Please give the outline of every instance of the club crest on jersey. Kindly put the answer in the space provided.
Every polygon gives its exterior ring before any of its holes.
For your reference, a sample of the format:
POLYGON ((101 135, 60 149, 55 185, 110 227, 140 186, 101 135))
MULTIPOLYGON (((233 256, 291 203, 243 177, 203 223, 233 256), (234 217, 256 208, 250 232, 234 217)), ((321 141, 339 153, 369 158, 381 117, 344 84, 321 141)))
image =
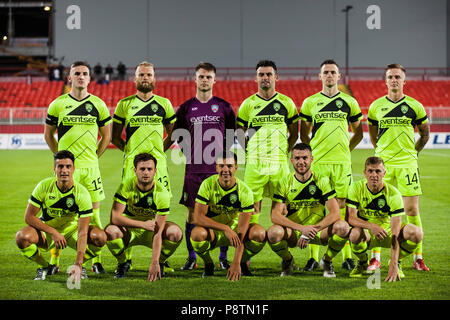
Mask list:
POLYGON ((156 113, 158 109, 158 105, 154 103, 155 104, 151 104, 151 107, 152 111, 156 113))
POLYGON ((231 194, 230 196, 230 200, 231 204, 233 204, 237 201, 237 197, 238 198, 236 194, 231 194))
POLYGON ((404 105, 402 105, 401 108, 401 112, 404 114, 406 114, 408 110, 408 106, 404 105))
POLYGON ((218 105, 214 104, 211 106, 211 110, 215 113, 218 111, 219 107, 218 105))
POLYGON ((335 103, 336 105, 339 109, 343 106, 343 101, 339 99, 338 100, 337 99, 335 103))
POLYGON ((317 189, 315 185, 309 185, 309 188, 308 189, 310 194, 313 195, 315 194, 317 189))
POLYGON ((276 112, 278 112, 280 110, 281 106, 279 103, 274 103, 273 107, 276 112))
POLYGON ((66 201, 66 205, 69 209, 70 208, 72 207, 74 203, 74 199, 72 198, 67 198, 66 201))
POLYGON ((150 207, 153 203, 153 197, 152 196, 148 196, 147 199, 147 203, 150 207))
POLYGON ((89 103, 88 102, 85 106, 86 111, 89 113, 92 111, 93 107, 93 105, 89 103))
POLYGON ((378 206, 380 209, 384 207, 386 203, 387 202, 383 199, 378 199, 378 206))

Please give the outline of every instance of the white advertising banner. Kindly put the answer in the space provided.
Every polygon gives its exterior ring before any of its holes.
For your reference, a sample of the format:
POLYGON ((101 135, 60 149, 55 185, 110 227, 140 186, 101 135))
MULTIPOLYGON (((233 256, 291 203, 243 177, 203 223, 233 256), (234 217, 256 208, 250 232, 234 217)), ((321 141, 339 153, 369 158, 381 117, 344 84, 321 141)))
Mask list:
MULTIPOLYGON (((49 149, 45 141, 43 134, 0 134, 0 149, 15 149, 19 150, 44 149, 49 149)), ((430 138, 425 147, 427 149, 450 149, 450 132, 438 132, 436 133, 430 133, 430 138)), ((370 149, 374 147, 371 145, 369 134, 364 132, 363 138, 357 148, 364 149, 370 149)), ((242 149, 236 141, 234 146, 238 149, 242 149)), ((418 138, 418 134, 416 134, 416 139, 418 138)))

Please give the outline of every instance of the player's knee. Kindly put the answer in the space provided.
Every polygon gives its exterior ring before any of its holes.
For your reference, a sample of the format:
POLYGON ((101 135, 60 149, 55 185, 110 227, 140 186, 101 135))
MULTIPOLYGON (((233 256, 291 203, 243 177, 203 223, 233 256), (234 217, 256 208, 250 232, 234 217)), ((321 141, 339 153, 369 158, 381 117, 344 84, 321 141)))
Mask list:
POLYGON ((409 240, 415 243, 418 243, 422 241, 423 237, 423 232, 421 228, 415 225, 411 224, 407 224, 403 229, 403 237, 407 240, 409 240))
POLYGON ((107 239, 107 241, 110 241, 115 240, 122 237, 122 233, 118 227, 114 225, 109 225, 105 228, 105 232, 107 239))
POLYGON ((342 238, 346 238, 348 236, 349 230, 349 226, 347 222, 342 220, 338 220, 338 221, 334 223, 333 228, 333 233, 342 238))
POLYGON ((267 232, 267 236, 269 243, 273 244, 279 242, 283 239, 284 233, 284 231, 282 227, 278 225, 274 225, 270 227, 267 232))
POLYGON ((35 242, 35 238, 33 234, 30 231, 28 227, 22 229, 17 232, 15 238, 17 246, 21 249, 23 249, 35 242))
POLYGON ((207 239, 208 233, 206 229, 202 227, 197 226, 195 227, 194 227, 191 233, 191 240, 199 242, 204 241, 207 239))
POLYGON ((362 238, 363 230, 360 228, 352 228, 349 235, 349 241, 353 244, 357 244, 361 242, 362 238))
POLYGON ((106 232, 97 227, 93 227, 90 232, 89 236, 90 238, 90 242, 94 245, 98 247, 102 247, 106 244, 107 238, 106 232))
POLYGON ((264 228, 260 225, 258 224, 254 224, 250 227, 249 232, 249 236, 247 237, 251 240, 258 242, 264 242, 266 239, 266 232, 264 228))
POLYGON ((180 227, 174 223, 167 223, 165 229, 165 238, 170 241, 173 242, 179 242, 182 240, 183 234, 183 233, 180 227))

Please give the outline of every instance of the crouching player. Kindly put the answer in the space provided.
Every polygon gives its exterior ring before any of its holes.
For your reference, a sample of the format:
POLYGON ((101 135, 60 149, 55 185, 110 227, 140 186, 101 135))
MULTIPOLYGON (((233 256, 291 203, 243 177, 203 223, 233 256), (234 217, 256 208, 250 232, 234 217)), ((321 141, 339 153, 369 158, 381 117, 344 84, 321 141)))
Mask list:
POLYGON ((324 271, 324 277, 336 277, 332 263, 332 259, 341 251, 348 239, 349 227, 346 221, 340 220, 340 211, 335 192, 330 185, 329 179, 325 176, 320 176, 310 170, 313 159, 310 146, 304 143, 298 143, 293 148, 290 160, 294 168, 294 172, 282 178, 274 193, 271 214, 271 220, 274 225, 269 228, 267 233, 269 245, 274 252, 282 258, 282 271, 281 276, 291 275, 295 266, 293 257, 289 249, 297 246, 301 249, 305 249, 308 244, 312 244, 328 246, 325 254, 320 262, 320 266, 324 271), (284 208, 288 209, 287 214, 283 215, 284 208))
POLYGON ((366 179, 353 183, 350 188, 347 201, 348 213, 347 219, 352 228, 349 236, 353 253, 359 258, 358 265, 350 272, 350 277, 361 277, 366 272, 368 265, 368 257, 367 250, 376 247, 391 248, 391 254, 388 274, 385 280, 389 282, 400 280, 404 277, 401 267, 401 259, 413 252, 422 239, 423 234, 420 228, 412 224, 401 225, 401 220, 404 213, 404 208, 401 194, 395 187, 383 181, 386 172, 383 160, 378 157, 370 157, 366 159, 364 174, 366 179))
POLYGON ((239 280, 241 275, 248 276, 254 275, 248 270, 247 261, 264 247, 266 239, 265 229, 261 225, 254 223, 250 224, 250 218, 254 210, 253 194, 247 185, 235 176, 238 167, 236 154, 229 152, 225 152, 216 157, 216 167, 217 173, 204 180, 200 186, 196 199, 194 210, 194 222, 195 226, 191 233, 191 243, 198 256, 202 258, 205 264, 203 277, 214 275, 214 264, 210 255, 210 251, 215 248, 230 245, 236 248, 233 260, 227 274, 227 278, 232 281, 239 280))
POLYGON ((51 274, 50 270, 51 266, 41 254, 41 249, 47 251, 54 248, 61 249, 69 247, 77 251, 74 267, 71 272, 74 277, 75 282, 87 278, 85 269, 81 264, 92 258, 98 256, 106 241, 106 235, 104 231, 97 227, 88 224, 93 213, 91 198, 86 188, 79 183, 73 180, 74 166, 74 156, 70 151, 60 150, 54 156, 54 168, 55 176, 44 179, 36 186, 28 202, 25 214, 25 221, 28 225, 16 233, 16 243, 22 255, 38 264, 37 274, 34 280, 45 280, 46 276, 51 274), (40 210, 42 214, 38 217, 40 210))
POLYGON ((118 264, 114 278, 124 278, 130 267, 130 260, 127 260, 125 250, 136 245, 143 245, 152 249, 152 254, 148 277, 148 281, 154 281, 164 276, 164 263, 175 251, 181 242, 182 238, 182 232, 179 226, 172 222, 165 221, 169 213, 170 195, 161 182, 155 179, 157 160, 151 154, 143 153, 134 156, 134 167, 135 177, 131 177, 123 181, 116 192, 111 212, 111 223, 106 227, 107 245, 112 254, 117 258, 118 264))

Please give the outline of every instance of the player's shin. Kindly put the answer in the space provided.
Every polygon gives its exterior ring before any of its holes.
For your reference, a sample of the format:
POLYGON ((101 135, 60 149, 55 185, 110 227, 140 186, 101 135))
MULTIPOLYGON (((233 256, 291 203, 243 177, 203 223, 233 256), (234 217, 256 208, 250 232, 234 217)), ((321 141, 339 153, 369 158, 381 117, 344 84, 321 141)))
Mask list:
POLYGON ((273 251, 285 261, 290 260, 292 257, 291 253, 290 253, 288 245, 286 240, 282 240, 282 241, 275 243, 273 243, 273 244, 269 242, 269 245, 272 250, 273 251))
POLYGON ((211 249, 211 245, 209 241, 195 241, 191 239, 192 246, 195 251, 203 260, 205 264, 209 264, 214 262, 210 256, 209 251, 211 249))
POLYGON ((355 244, 351 244, 352 251, 359 260, 361 264, 363 264, 367 263, 368 257, 367 251, 368 247, 367 242, 363 241, 359 242, 361 243, 355 244))
MULTIPOLYGON (((409 224, 410 223, 417 226, 422 230, 423 230, 422 225, 421 218, 419 214, 418 215, 412 216, 407 216, 407 220, 409 224)), ((418 246, 414 249, 413 254, 414 252, 414 260, 418 259, 422 259, 422 240, 421 242, 416 245, 418 246)))
POLYGON ((170 241, 166 239, 162 239, 162 244, 159 262, 162 263, 163 263, 175 252, 179 245, 180 245, 181 241, 177 242, 170 241))
POLYGON ((23 256, 32 261, 33 261, 42 267, 47 267, 48 263, 43 256, 42 256, 40 251, 36 244, 31 244, 31 245, 25 248, 21 249, 19 248, 20 251, 23 256))
POLYGON ((50 260, 50 264, 59 266, 60 257, 61 253, 61 249, 56 248, 52 248, 50 251, 50 256, 51 254, 50 260))
POLYGON ((265 241, 261 242, 259 242, 252 240, 248 240, 248 241, 244 243, 244 250, 242 256, 241 263, 245 263, 246 262, 252 257, 258 253, 262 250, 265 244, 265 241))
POLYGON ((122 238, 118 238, 118 239, 107 241, 107 246, 113 256, 115 256, 118 261, 118 263, 123 263, 127 260, 125 252, 125 246, 122 238))
POLYGON ((329 239, 328 244, 328 246, 326 251, 326 255, 330 258, 330 260, 334 258, 346 245, 346 243, 348 243, 347 239, 339 237, 336 233, 329 239))

